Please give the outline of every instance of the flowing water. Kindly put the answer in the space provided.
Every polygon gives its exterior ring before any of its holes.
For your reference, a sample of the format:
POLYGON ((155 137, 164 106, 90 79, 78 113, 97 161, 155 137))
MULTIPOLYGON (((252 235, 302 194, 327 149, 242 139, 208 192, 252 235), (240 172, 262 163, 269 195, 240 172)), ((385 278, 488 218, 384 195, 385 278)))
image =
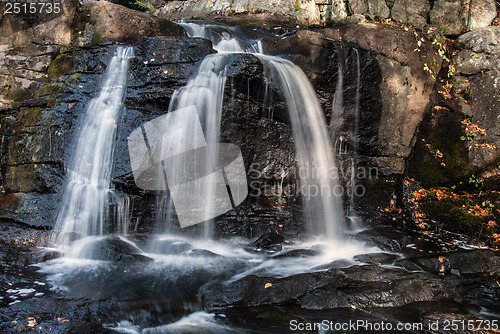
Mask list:
POLYGON ((118 47, 110 62, 99 93, 89 104, 77 138, 76 146, 73 152, 68 170, 68 180, 63 195, 63 202, 57 219, 53 241, 59 246, 66 246, 70 240, 111 233, 109 219, 111 214, 116 217, 119 234, 125 234, 127 229, 128 199, 116 193, 111 187, 111 175, 113 167, 113 158, 115 135, 126 88, 129 62, 133 55, 133 47, 118 47), (110 204, 115 202, 114 212, 110 212, 110 204))
POLYGON ((289 61, 276 57, 257 55, 265 66, 267 81, 279 86, 285 97, 297 151, 298 168, 302 171, 298 175, 306 175, 300 178, 301 187, 307 191, 304 195, 304 217, 309 227, 310 233, 315 236, 325 236, 327 240, 334 241, 342 240, 344 231, 343 212, 341 201, 342 192, 336 193, 340 188, 337 177, 334 176, 337 169, 323 114, 314 90, 307 77, 301 69, 289 61))
POLYGON ((344 216, 341 200, 342 192, 336 177, 332 177, 337 169, 327 132, 324 116, 313 88, 303 71, 290 61, 277 57, 264 55, 260 41, 242 40, 236 29, 214 25, 200 25, 193 23, 181 23, 191 37, 199 37, 210 39, 218 53, 214 56, 209 56, 204 60, 198 73, 174 99, 169 109, 174 110, 194 104, 204 117, 212 123, 206 122, 205 132, 216 141, 220 135, 220 122, 226 77, 225 73, 226 53, 242 52, 251 53, 259 58, 265 68, 266 92, 273 86, 281 91, 286 102, 297 151, 299 175, 306 175, 300 179, 301 189, 305 189, 304 198, 304 219, 312 236, 322 236, 331 241, 342 240, 344 232, 344 216), (205 95, 209 96, 213 100, 206 99, 205 95))

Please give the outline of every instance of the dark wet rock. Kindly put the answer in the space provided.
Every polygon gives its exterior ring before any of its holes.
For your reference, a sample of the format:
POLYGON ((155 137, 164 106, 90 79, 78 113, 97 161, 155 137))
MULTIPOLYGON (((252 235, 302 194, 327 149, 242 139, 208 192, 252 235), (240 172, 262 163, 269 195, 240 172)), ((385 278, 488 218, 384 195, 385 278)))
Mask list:
POLYGON ((236 306, 254 306, 270 304, 279 304, 292 303, 310 290, 317 288, 325 284, 331 280, 335 280, 329 271, 310 274, 301 274, 281 279, 253 276, 253 275, 245 277, 235 282, 227 284, 211 284, 202 288, 200 292, 203 304, 207 307, 212 307, 227 306, 231 305, 236 306), (266 283, 270 283, 273 285, 267 288, 266 283))
POLYGON ((354 258, 355 261, 363 263, 372 264, 385 265, 389 265, 393 264, 396 260, 400 258, 401 256, 397 254, 383 253, 370 253, 372 254, 368 254, 356 255, 354 258))
POLYGON ((0 218, 7 219, 17 222, 21 222, 29 226, 51 228, 53 224, 56 211, 54 203, 58 203, 61 195, 57 193, 53 194, 27 193, 29 194, 20 193, 10 194, 0 199, 0 218))
POLYGON ((294 258, 298 257, 302 258, 306 257, 312 257, 320 254, 322 252, 321 251, 313 249, 292 249, 294 250, 285 251, 276 255, 272 257, 275 258, 288 258, 292 257, 294 258))
POLYGON ((459 251, 443 255, 450 261, 450 268, 458 270, 463 274, 486 273, 498 273, 500 269, 500 257, 497 252, 493 252, 489 250, 473 250, 469 251, 459 251))
POLYGON ((0 239, 6 243, 11 244, 19 245, 20 246, 33 248, 39 246, 44 246, 48 241, 51 232, 44 229, 30 228, 25 225, 16 223, 12 221, 4 220, 0 220, 0 239))
POLYGON ((394 266, 400 267, 409 271, 424 271, 422 268, 410 260, 406 259, 402 259, 397 261, 394 263, 394 266))
POLYGON ((141 250, 134 245, 117 237, 106 237, 90 241, 91 245, 88 249, 90 250, 90 253, 85 255, 92 259, 117 262, 119 261, 126 262, 147 262, 153 260, 141 254, 141 250))
POLYGON ((367 246, 375 246, 383 250, 391 252, 398 251, 402 250, 406 245, 410 244, 410 240, 409 236, 405 233, 397 229, 386 227, 379 227, 372 229, 361 232, 357 235, 356 240, 363 241, 365 242, 367 246))
POLYGON ((270 232, 263 235, 253 242, 253 246, 257 248, 269 248, 277 244, 282 244, 285 240, 283 236, 279 234, 271 232, 270 232))
POLYGON ((345 268, 354 265, 354 263, 355 262, 344 259, 340 259, 342 260, 336 260, 330 263, 314 267, 314 268, 311 269, 317 271, 334 269, 341 268, 345 268))
POLYGON ((450 272, 451 266, 450 261, 446 257, 442 256, 424 256, 412 260, 418 267, 423 268, 424 271, 434 273, 439 273, 444 274, 450 272))
POLYGON ((488 274, 497 272, 500 265, 500 257, 494 252, 487 250, 462 250, 448 253, 437 256, 430 256, 428 255, 415 258, 406 259, 419 267, 428 272, 435 273, 451 273, 452 269, 454 275, 459 274, 479 274, 484 273, 488 274))
POLYGON ((482 284, 487 284, 493 289, 495 294, 500 293, 491 278, 477 279, 466 279, 455 276, 441 277, 426 273, 411 273, 401 270, 387 269, 377 266, 353 266, 348 268, 296 275, 280 279, 266 277, 248 276, 235 282, 208 285, 202 291, 202 301, 206 307, 245 306, 274 305, 292 303, 296 302, 303 307, 309 309, 328 309, 342 307, 369 307, 377 306, 381 307, 398 306, 421 301, 431 301, 445 299, 458 295, 471 297, 480 295, 483 290, 482 284))

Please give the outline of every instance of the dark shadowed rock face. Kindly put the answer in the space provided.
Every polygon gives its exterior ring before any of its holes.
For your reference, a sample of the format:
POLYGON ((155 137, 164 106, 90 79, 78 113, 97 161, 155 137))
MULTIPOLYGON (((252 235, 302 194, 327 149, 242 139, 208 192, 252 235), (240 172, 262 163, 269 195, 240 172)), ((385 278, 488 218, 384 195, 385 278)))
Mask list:
POLYGON ((411 273, 405 270, 388 269, 379 266, 367 265, 311 273, 299 274, 284 278, 279 278, 248 276, 232 283, 220 283, 210 284, 202 288, 201 295, 204 306, 208 308, 235 306, 247 306, 280 305, 297 303, 305 309, 329 309, 354 306, 359 308, 372 307, 394 307, 416 302, 439 300, 453 298, 458 295, 471 298, 478 297, 482 292, 482 284, 489 285, 497 295, 500 291, 495 285, 493 278, 465 278, 454 276, 436 276, 425 272, 411 273))
MULTIPOLYGON (((500 107, 500 96, 498 86, 500 75, 500 27, 488 27, 475 30, 460 36, 455 42, 458 52, 454 58, 456 73, 453 79, 446 79, 452 86, 450 98, 438 94, 437 105, 428 114, 421 127, 409 164, 408 172, 426 185, 450 185, 473 174, 481 176, 485 180, 484 184, 489 187, 495 187, 498 183, 498 160, 500 156, 500 125, 498 111, 500 107)), ((445 90, 438 87, 438 91, 445 90)))
POLYGON ((500 121, 498 111, 500 107, 500 91, 499 87, 500 73, 500 27, 496 26, 475 30, 461 36, 457 40, 456 44, 460 50, 456 57, 458 79, 457 92, 459 96, 457 109, 470 118, 471 123, 476 124, 485 131, 487 135, 479 135, 471 141, 466 143, 468 150, 468 164, 467 169, 474 171, 483 170, 494 164, 500 156, 500 121))

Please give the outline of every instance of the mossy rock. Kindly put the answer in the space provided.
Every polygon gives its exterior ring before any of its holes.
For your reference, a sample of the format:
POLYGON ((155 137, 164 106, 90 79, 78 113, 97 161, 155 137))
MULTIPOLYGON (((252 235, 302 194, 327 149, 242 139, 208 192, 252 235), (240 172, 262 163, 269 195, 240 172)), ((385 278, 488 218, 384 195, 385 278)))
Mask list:
POLYGON ((422 123, 417 140, 409 159, 407 169, 409 176, 421 182, 424 187, 450 186, 467 177, 472 172, 468 166, 468 153, 463 142, 460 138, 463 134, 462 124, 461 126, 462 117, 458 114, 451 112, 447 110, 443 111, 434 110, 427 115, 422 123))
POLYGON ((30 85, 30 87, 24 89, 20 88, 14 88, 9 90, 6 95, 6 98, 13 101, 23 101, 29 99, 33 96, 34 92, 34 88, 33 90, 32 87, 33 85, 30 85))
POLYGON ((28 108, 30 109, 23 110, 19 115, 25 127, 26 125, 27 127, 36 125, 40 120, 43 110, 44 109, 38 108, 28 108))
POLYGON ((486 227, 489 221, 500 222, 500 213, 497 206, 500 201, 500 193, 491 191, 480 192, 476 194, 471 194, 463 193, 464 196, 453 198, 437 199, 436 192, 430 191, 421 206, 423 210, 429 218, 437 220, 445 224, 448 229, 456 230, 477 235, 485 235, 498 232, 499 228, 486 227), (469 209, 477 208, 477 206, 483 210, 489 211, 489 214, 483 214, 479 215, 469 212, 469 209))
POLYGON ((441 200, 436 200, 428 202, 422 205, 422 207, 427 214, 443 222, 452 229, 459 230, 475 234, 480 232, 484 228, 484 224, 487 222, 485 218, 477 216, 468 212, 463 206, 464 201, 457 199, 445 199, 441 200))
POLYGON ((71 73, 74 68, 75 63, 73 55, 68 53, 64 53, 58 55, 52 62, 49 67, 47 73, 49 76, 49 78, 58 78, 62 75, 71 73))

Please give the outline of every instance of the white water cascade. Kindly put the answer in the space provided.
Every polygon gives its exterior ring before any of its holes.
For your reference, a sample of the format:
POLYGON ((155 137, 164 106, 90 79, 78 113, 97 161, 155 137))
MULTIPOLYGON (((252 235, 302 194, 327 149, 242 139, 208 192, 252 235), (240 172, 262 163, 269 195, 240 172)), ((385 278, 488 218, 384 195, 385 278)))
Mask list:
POLYGON ((343 212, 341 200, 342 192, 337 179, 337 169, 331 143, 328 134, 325 119, 314 90, 306 75, 299 67, 287 60, 272 56, 258 55, 265 67, 267 81, 273 85, 279 85, 286 101, 296 147, 300 181, 304 206, 304 218, 312 236, 325 236, 327 240, 341 240, 344 230, 343 212))
POLYGON ((65 246, 70 241, 91 236, 99 236, 109 232, 109 215, 115 215, 118 234, 126 234, 128 209, 128 198, 117 195, 111 187, 111 176, 113 165, 113 156, 115 136, 119 117, 126 88, 129 62, 133 55, 133 48, 119 46, 111 60, 103 80, 99 94, 90 101, 77 138, 76 146, 73 152, 68 170, 68 180, 63 195, 63 200, 54 231, 53 242, 59 246, 65 246), (115 212, 110 212, 110 202, 115 202, 115 212))
POLYGON ((199 25, 192 23, 181 23, 190 36, 210 39, 218 53, 205 58, 197 74, 186 86, 174 95, 169 111, 179 109, 194 104, 200 113, 200 118, 205 119, 205 133, 213 143, 219 138, 222 103, 226 78, 226 54, 235 52, 251 53, 259 58, 265 68, 266 84, 283 92, 288 110, 297 150, 298 167, 305 176, 300 178, 304 206, 304 218, 312 236, 325 236, 327 240, 339 240, 343 234, 344 221, 341 200, 340 187, 337 181, 335 160, 328 135, 324 116, 313 88, 303 71, 291 62, 278 57, 264 55, 260 42, 250 41, 243 43, 236 30, 214 25, 199 25))

